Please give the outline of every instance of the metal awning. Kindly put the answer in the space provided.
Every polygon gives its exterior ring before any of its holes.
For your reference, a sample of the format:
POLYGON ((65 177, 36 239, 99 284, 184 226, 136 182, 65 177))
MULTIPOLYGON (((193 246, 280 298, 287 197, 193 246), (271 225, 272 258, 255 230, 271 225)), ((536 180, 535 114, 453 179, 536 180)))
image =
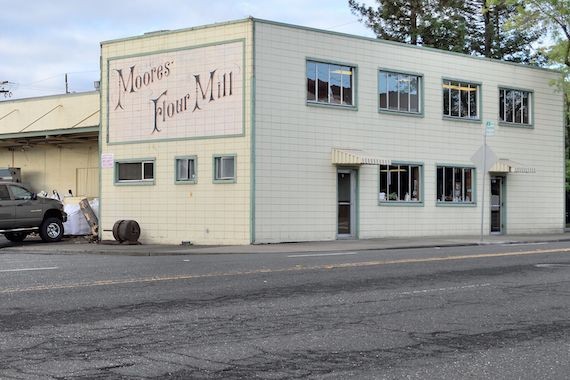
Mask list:
POLYGON ((390 165, 392 161, 377 157, 361 150, 350 149, 332 148, 332 164, 335 165, 390 165))
POLYGON ((507 159, 500 159, 490 168, 489 172, 506 173, 535 173, 536 169, 531 167, 527 167, 517 162, 507 159))
POLYGON ((66 144, 74 144, 88 142, 98 142, 99 138, 99 126, 74 128, 28 132, 24 132, 11 134, 0 134, 0 148, 7 148, 13 150, 25 150, 38 145, 56 145, 60 146, 66 144))

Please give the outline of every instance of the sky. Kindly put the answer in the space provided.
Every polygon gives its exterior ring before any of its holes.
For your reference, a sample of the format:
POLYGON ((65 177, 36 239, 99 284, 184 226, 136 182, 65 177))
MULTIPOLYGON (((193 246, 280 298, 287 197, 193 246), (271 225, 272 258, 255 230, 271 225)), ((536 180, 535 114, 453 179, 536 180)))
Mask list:
MULTIPOLYGON (((0 101, 4 100, 60 94, 66 92, 65 79, 66 72, 68 79, 68 91, 73 92, 94 91, 93 82, 99 80, 100 42, 139 35, 148 32, 167 29, 173 30, 244 18, 251 16, 258 18, 370 37, 375 35, 350 12, 347 0, 161 0, 0 0, 0 83, 6 81, 11 82, 3 88, 11 90, 11 98, 6 98, 0 94, 0 101)), ((371 5, 375 1, 360 1, 371 5)))

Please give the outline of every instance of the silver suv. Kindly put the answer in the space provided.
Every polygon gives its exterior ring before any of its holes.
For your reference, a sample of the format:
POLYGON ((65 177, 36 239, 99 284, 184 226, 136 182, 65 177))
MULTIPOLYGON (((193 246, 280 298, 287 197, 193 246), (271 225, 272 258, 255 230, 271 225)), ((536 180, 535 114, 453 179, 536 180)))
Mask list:
POLYGON ((0 233, 4 234, 7 239, 13 242, 22 242, 30 232, 38 232, 43 241, 48 242, 56 242, 61 240, 64 234, 63 224, 67 219, 67 215, 63 209, 63 205, 60 201, 52 199, 38 197, 19 183, 7 182, 0 182, 0 233))

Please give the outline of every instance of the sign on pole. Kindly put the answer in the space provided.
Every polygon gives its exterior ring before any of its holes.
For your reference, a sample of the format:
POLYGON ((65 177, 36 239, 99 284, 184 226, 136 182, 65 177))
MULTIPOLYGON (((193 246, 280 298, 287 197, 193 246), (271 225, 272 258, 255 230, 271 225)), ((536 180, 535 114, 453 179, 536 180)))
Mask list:
POLYGON ((495 123, 492 121, 486 121, 485 125, 485 129, 484 132, 487 137, 496 135, 495 134, 495 123))
POLYGON ((471 158, 471 162, 473 162, 476 166, 478 168, 486 172, 498 161, 498 157, 495 153, 490 147, 481 145, 479 149, 475 152, 471 158))

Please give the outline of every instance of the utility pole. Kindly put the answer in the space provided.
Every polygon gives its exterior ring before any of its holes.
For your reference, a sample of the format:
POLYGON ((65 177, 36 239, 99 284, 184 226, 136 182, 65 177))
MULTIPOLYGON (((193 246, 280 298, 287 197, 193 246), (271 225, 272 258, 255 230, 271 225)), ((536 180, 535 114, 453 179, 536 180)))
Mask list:
POLYGON ((65 73, 65 93, 68 94, 69 94, 68 81, 68 75, 69 74, 65 73))

